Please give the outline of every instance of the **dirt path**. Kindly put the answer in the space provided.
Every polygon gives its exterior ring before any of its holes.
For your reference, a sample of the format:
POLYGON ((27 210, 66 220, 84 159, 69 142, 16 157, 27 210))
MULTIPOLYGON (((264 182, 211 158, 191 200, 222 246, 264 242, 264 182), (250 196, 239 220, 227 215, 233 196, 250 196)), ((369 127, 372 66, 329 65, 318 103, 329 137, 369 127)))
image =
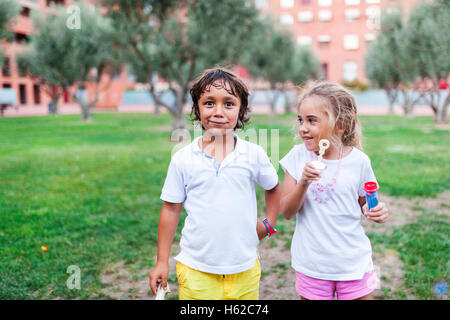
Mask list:
MULTIPOLYGON (((260 299, 265 300, 271 299, 294 300, 299 298, 295 290, 295 271, 291 268, 290 259, 290 238, 295 226, 295 220, 281 222, 285 232, 270 239, 263 240, 259 247, 259 251, 262 268, 262 275, 260 285, 260 299)), ((396 198, 381 194, 382 201, 386 202, 390 210, 390 220, 385 224, 377 224, 363 219, 362 223, 366 231, 391 234, 393 226, 399 226, 416 221, 419 215, 425 210, 433 210, 441 214, 446 214, 450 216, 450 190, 441 194, 436 198, 415 198, 410 200, 405 198, 396 198)), ((127 267, 120 263, 105 270, 101 277, 102 282, 111 286, 104 288, 103 293, 114 299, 155 299, 149 290, 148 279, 149 269, 136 270, 135 266, 127 267)), ((373 259, 376 271, 381 281, 381 288, 387 288, 393 292, 400 290, 406 293, 408 298, 414 299, 414 297, 404 286, 402 266, 403 262, 399 259, 396 251, 387 249, 379 251, 374 249, 373 259)), ((178 293, 175 272, 176 261, 171 256, 169 265, 170 269, 169 280, 172 293, 167 296, 168 299, 176 299, 178 293)), ((375 299, 383 299, 383 293, 380 288, 374 291, 375 299)), ((172 254, 179 251, 178 245, 173 245, 172 254)))

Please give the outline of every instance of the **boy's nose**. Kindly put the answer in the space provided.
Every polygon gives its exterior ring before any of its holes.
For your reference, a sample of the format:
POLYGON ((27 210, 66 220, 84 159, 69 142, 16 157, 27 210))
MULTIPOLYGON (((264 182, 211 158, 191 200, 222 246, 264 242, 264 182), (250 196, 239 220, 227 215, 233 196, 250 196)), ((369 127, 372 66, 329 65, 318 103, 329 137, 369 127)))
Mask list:
POLYGON ((217 116, 223 116, 223 105, 219 104, 218 103, 215 109, 214 115, 217 116))

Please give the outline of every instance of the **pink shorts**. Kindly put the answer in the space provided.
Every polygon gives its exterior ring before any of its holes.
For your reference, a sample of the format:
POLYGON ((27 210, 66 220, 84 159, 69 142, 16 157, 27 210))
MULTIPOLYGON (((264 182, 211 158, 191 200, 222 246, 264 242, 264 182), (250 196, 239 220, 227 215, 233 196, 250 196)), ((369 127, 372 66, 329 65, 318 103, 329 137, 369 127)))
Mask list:
POLYGON ((375 272, 373 270, 369 272, 365 273, 362 279, 346 281, 342 281, 324 280, 310 277, 296 271, 296 290, 299 295, 310 300, 333 300, 336 292, 338 300, 353 300, 364 296, 374 291, 378 284, 378 280, 375 272))

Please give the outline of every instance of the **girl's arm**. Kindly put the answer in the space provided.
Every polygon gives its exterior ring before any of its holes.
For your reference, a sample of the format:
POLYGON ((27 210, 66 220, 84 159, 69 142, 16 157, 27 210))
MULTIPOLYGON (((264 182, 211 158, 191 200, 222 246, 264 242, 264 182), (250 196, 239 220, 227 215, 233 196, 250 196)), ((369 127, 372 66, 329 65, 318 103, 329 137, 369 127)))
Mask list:
MULTIPOLYGON (((265 191, 266 213, 266 217, 270 225, 275 228, 280 210, 280 203, 281 187, 279 183, 272 189, 265 191)), ((260 240, 267 235, 267 229, 261 221, 258 221, 257 226, 257 230, 258 236, 260 240)))
POLYGON ((290 175, 288 171, 285 172, 285 176, 284 183, 282 191, 281 200, 281 213, 283 217, 289 220, 298 212, 303 205, 308 187, 312 181, 319 180, 321 179, 320 171, 316 170, 311 163, 307 163, 304 168, 301 179, 299 183, 290 175))
POLYGON ((166 289, 169 270, 168 264, 169 260, 170 251, 179 220, 182 206, 182 203, 172 203, 164 201, 161 211, 158 228, 158 238, 157 261, 155 266, 149 274, 151 291, 156 295, 158 281, 161 281, 162 288, 166 289))

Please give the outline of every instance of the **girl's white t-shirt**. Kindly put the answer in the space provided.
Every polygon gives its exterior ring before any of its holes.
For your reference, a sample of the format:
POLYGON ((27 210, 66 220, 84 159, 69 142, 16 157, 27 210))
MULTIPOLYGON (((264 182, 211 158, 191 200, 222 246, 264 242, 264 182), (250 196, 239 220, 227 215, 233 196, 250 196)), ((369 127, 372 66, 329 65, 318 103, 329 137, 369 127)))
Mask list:
MULTIPOLYGON (((302 207, 296 215, 296 226, 291 247, 292 267, 297 271, 314 278, 338 281, 362 279, 365 272, 373 270, 371 245, 360 222, 362 215, 358 198, 364 196, 363 186, 365 182, 372 181, 377 182, 372 169, 369 157, 357 148, 353 148, 350 154, 341 159, 340 165, 338 160, 322 160, 327 167, 322 173, 322 178, 317 184, 312 183, 308 188, 304 202, 302 207), (333 186, 332 179, 336 177, 336 182, 333 186)), ((307 150, 304 143, 293 147, 290 151, 280 162, 284 171, 288 172, 299 184, 305 163, 318 159, 315 154, 307 150)))

